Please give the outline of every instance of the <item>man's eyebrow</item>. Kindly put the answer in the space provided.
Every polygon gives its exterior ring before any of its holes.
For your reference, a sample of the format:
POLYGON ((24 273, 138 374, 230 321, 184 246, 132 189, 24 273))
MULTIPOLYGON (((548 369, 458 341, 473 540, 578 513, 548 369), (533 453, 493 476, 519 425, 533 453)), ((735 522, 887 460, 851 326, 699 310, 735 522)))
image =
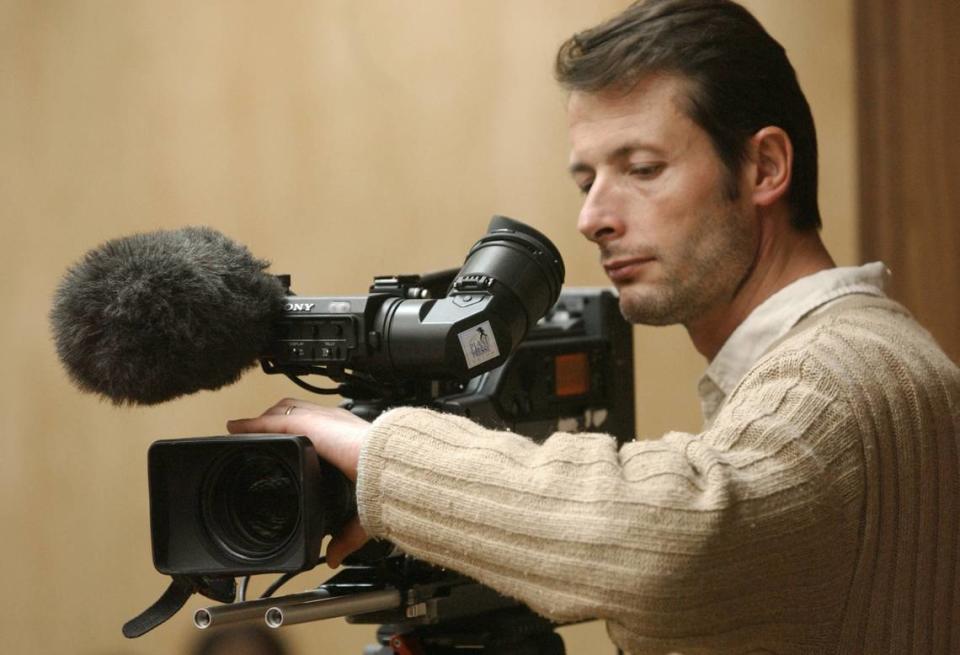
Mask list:
MULTIPOLYGON (((640 151, 646 151, 654 155, 662 157, 664 153, 662 149, 645 142, 633 142, 622 145, 604 157, 608 161, 623 159, 627 158, 634 153, 640 151)), ((581 161, 572 161, 568 168, 570 174, 573 175, 580 173, 590 173, 594 171, 594 167, 581 161)))
POLYGON ((574 175, 593 172, 593 167, 585 163, 576 161, 569 165, 568 170, 571 175, 574 175))

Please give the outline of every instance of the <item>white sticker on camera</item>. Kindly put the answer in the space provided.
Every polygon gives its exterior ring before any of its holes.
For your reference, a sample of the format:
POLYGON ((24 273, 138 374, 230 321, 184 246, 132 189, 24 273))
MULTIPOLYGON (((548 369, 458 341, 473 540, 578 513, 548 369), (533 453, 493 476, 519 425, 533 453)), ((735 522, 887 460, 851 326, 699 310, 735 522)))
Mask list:
POLYGON ((500 355, 490 323, 487 321, 462 332, 458 335, 468 368, 473 368, 500 355))

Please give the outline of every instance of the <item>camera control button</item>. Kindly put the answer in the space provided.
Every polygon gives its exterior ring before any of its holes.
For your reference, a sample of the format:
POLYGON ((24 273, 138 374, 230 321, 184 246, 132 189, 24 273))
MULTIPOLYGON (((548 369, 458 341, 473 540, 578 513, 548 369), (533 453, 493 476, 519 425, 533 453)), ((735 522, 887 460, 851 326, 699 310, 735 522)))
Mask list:
POLYGON ((476 304, 487 296, 484 294, 473 294, 470 293, 466 294, 458 294, 451 297, 454 304, 460 307, 467 307, 476 304))

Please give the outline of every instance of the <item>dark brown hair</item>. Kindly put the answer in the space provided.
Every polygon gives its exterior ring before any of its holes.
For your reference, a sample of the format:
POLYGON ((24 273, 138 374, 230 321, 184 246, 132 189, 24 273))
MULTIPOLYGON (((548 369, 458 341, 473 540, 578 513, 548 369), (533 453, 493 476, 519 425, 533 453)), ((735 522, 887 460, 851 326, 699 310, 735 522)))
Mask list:
POLYGON ((591 93, 611 89, 631 90, 641 78, 654 73, 677 74, 690 82, 685 111, 709 135, 732 180, 745 161, 747 140, 764 126, 779 126, 789 135, 795 152, 792 179, 787 198, 793 226, 800 230, 820 228, 821 221, 817 200, 817 143, 812 115, 784 49, 745 8, 728 0, 641 0, 607 22, 574 35, 559 48, 554 69, 558 80, 567 90, 591 93))

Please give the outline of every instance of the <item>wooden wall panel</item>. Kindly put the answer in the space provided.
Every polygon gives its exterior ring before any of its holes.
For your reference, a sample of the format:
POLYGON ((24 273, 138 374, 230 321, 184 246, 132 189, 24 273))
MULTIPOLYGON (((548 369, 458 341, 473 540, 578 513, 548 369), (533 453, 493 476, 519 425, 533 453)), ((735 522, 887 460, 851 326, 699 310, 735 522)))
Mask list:
POLYGON ((864 260, 882 259, 893 271, 891 294, 906 305, 933 334, 954 360, 960 362, 960 182, 960 40, 960 3, 955 0, 858 0, 856 18, 858 62, 861 230, 861 249, 864 260))

